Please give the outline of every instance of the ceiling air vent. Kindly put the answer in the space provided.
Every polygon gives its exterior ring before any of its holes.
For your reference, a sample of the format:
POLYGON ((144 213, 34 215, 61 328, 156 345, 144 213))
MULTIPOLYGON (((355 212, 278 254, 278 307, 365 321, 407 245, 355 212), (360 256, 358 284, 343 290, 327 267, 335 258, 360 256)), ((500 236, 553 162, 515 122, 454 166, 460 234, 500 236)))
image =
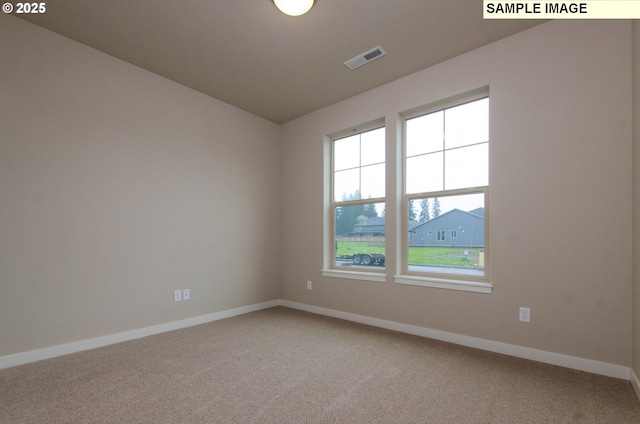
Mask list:
POLYGON ((353 70, 374 60, 387 54, 380 46, 374 48, 351 59, 343 63, 351 70, 353 70))

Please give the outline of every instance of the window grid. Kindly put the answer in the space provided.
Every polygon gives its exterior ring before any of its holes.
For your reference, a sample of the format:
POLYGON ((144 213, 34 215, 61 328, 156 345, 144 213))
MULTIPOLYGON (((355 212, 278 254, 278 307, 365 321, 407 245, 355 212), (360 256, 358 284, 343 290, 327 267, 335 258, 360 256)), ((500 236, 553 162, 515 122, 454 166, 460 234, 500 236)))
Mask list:
MULTIPOLYGON (((466 275, 452 264, 450 268, 431 266, 411 266, 409 257, 415 258, 416 247, 408 247, 413 243, 423 243, 426 249, 430 249, 425 237, 433 237, 433 243, 461 248, 468 233, 459 234, 456 229, 449 228, 443 231, 442 227, 434 231, 425 231, 421 235, 415 224, 408 220, 403 221, 403 240, 401 252, 403 274, 416 276, 489 282, 487 257, 488 247, 488 221, 483 217, 487 214, 488 200, 488 115, 486 117, 486 136, 474 139, 475 133, 469 139, 455 140, 448 147, 447 132, 447 119, 449 110, 479 101, 485 101, 488 114, 488 98, 486 94, 462 102, 444 106, 437 110, 416 113, 411 116, 405 116, 403 138, 405 171, 404 175, 403 216, 409 217, 408 205, 411 201, 416 202, 461 197, 475 194, 482 195, 482 231, 483 244, 478 262, 473 262, 481 271, 473 275, 466 275), (449 166, 455 168, 456 164, 448 162, 448 155, 468 149, 482 149, 486 158, 485 170, 481 164, 479 175, 485 174, 484 178, 479 178, 477 184, 473 177, 467 181, 463 179, 452 183, 447 174, 449 166), (437 169, 436 175, 440 175, 436 185, 428 183, 421 185, 415 184, 416 172, 412 173, 410 159, 440 155, 439 162, 442 169, 437 169), (436 144, 427 137, 410 139, 412 120, 421 119, 425 122, 429 120, 439 119, 441 136, 436 144), (422 144, 416 145, 415 139, 419 139, 422 144), (447 231, 451 237, 447 240, 447 231), (414 144, 410 145, 411 140, 414 144)), ((469 260, 469 250, 464 249, 464 260, 469 260)), ((417 136, 414 128, 411 136, 417 136)), ((442 213, 453 212, 453 208, 442 213)), ((468 210, 461 213, 466 214, 468 210)))
MULTIPOLYGON (((488 219, 489 172, 488 87, 433 103, 425 108, 415 108, 400 115, 402 119, 401 161, 395 175, 403 186, 391 202, 400 201, 398 221, 388 223, 402 228, 395 245, 397 273, 394 277, 396 283, 487 293, 491 293, 492 286, 489 280, 488 253, 488 219), (422 237, 463 246, 464 259, 477 260, 480 247, 485 273, 479 277, 439 272, 421 272, 409 267, 409 243, 422 237), (433 212, 441 210, 438 200, 447 201, 468 197, 477 202, 480 197, 480 206, 463 212, 474 216, 484 233, 474 239, 463 224, 454 229, 443 225, 420 232, 411 226, 431 218, 424 211, 431 200, 437 204, 433 212), (414 119, 432 115, 434 123, 422 123, 412 130, 418 134, 424 126, 431 126, 440 136, 426 141, 423 146, 409 146, 407 142, 409 129, 407 123, 414 119), (419 159, 414 166, 416 175, 423 174, 425 169, 434 170, 432 160, 427 168, 419 160, 430 155, 438 158, 436 185, 411 185, 413 176, 409 173, 410 159, 419 159), (485 100, 486 112, 468 122, 459 118, 465 114, 453 110, 479 100, 485 100), (476 168, 470 178, 455 176, 469 166, 476 168), (484 136, 479 136, 469 128, 484 127, 484 136)), ((337 216, 350 208, 373 207, 382 212, 387 205, 384 189, 387 163, 384 154, 386 142, 376 150, 383 152, 378 160, 373 160, 363 141, 366 133, 378 130, 385 131, 384 120, 380 118, 356 128, 350 128, 328 136, 325 153, 329 160, 325 173, 329 186, 326 192, 329 208, 326 216, 325 265, 322 272, 324 276, 382 282, 387 281, 383 266, 376 270, 342 266, 337 260, 339 233, 366 237, 376 235, 367 225, 358 225, 346 230, 337 230, 337 216), (336 142, 357 135, 357 152, 350 158, 336 160, 336 142), (369 184, 370 176, 376 174, 383 176, 377 186, 382 190, 374 194, 376 184, 369 184), (345 185, 340 183, 340 172, 344 173, 345 185)), ((443 205, 441 215, 451 212, 450 205, 443 205)), ((358 264, 364 263, 360 257, 358 264)))
MULTIPOLYGON (((331 152, 332 162, 332 189, 331 194, 332 226, 331 230, 333 247, 330 259, 331 268, 338 269, 346 269, 350 271, 384 272, 384 242, 381 242, 383 248, 376 247, 362 251, 349 250, 349 254, 344 254, 344 249, 339 249, 339 244, 349 243, 341 240, 345 237, 343 226, 338 224, 338 220, 352 210, 363 210, 367 215, 371 214, 372 207, 380 216, 381 209, 384 214, 385 196, 385 163, 384 156, 386 143, 384 141, 385 126, 378 126, 371 129, 364 130, 358 133, 333 139, 331 152), (348 149, 339 154, 348 154, 357 156, 357 158, 349 157, 350 165, 337 167, 338 158, 343 163, 343 157, 337 158, 339 149, 336 144, 341 142, 357 144, 357 148, 348 153, 348 149), (354 178, 349 179, 349 184, 338 189, 338 183, 341 172, 350 172, 354 173, 354 178), (365 192, 368 182, 367 175, 379 180, 374 192, 365 192), (375 137, 382 137, 382 141, 376 154, 375 137), (374 149, 374 155, 370 154, 372 150, 364 151, 368 148, 374 149), (374 138, 371 142, 367 137, 372 135, 374 138), (357 183, 353 183, 352 179, 357 179, 357 183), (349 187, 348 191, 344 191, 345 187, 349 187), (362 254, 361 258, 355 255, 362 254), (375 167, 381 168, 376 171, 375 167)), ((369 238, 384 238, 384 229, 380 230, 379 225, 372 231, 365 226, 358 229, 355 221, 349 225, 351 232, 346 239, 369 238)))

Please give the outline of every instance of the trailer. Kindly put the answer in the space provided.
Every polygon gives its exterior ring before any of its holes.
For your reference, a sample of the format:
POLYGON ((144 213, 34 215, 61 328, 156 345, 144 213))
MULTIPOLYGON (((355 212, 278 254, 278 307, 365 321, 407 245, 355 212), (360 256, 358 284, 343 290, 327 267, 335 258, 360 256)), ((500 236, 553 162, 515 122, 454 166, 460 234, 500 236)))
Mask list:
POLYGON ((357 265, 385 265, 385 255, 381 254, 377 254, 361 253, 356 252, 352 257, 353 263, 357 265))

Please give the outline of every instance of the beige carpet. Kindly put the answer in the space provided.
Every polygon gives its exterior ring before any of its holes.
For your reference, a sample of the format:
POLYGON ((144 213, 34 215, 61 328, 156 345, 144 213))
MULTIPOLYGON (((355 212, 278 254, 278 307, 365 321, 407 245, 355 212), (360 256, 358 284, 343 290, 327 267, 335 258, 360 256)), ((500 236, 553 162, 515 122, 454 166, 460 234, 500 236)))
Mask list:
POLYGON ((390 423, 640 423, 640 404, 629 382, 561 368, 356 324, 279 307, 185 329, 0 371, 0 423, 93 423, 390 423))

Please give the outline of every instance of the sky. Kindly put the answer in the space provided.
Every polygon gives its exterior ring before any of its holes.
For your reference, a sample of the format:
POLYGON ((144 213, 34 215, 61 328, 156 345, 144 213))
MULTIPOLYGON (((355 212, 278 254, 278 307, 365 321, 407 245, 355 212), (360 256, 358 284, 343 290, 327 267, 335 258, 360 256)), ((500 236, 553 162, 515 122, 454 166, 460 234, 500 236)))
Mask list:
MULTIPOLYGON (((405 128, 406 140, 405 150, 406 194, 428 193, 488 185, 489 98, 484 98, 446 109, 407 119, 405 128)), ((335 201, 341 201, 344 194, 351 194, 361 190, 361 198, 385 198, 385 131, 382 127, 334 141, 334 185, 335 201)), ((442 213, 455 208, 468 211, 484 206, 484 196, 480 194, 458 196, 438 196, 442 213)), ((416 200, 413 205, 418 209, 420 201, 416 200)), ((382 212, 377 206, 378 213, 382 216, 382 212)))

